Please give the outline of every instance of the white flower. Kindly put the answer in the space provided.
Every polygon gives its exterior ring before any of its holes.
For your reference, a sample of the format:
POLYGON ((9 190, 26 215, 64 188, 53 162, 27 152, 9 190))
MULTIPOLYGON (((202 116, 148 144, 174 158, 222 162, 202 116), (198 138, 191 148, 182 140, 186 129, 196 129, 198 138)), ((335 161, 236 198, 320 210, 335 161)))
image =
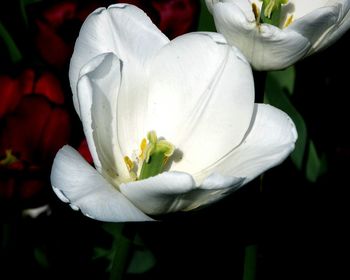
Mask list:
POLYGON ((282 5, 280 26, 278 27, 269 24, 257 23, 257 13, 260 11, 262 2, 258 0, 206 0, 208 9, 212 12, 217 30, 224 35, 228 42, 238 47, 256 70, 274 70, 286 68, 301 59, 329 46, 345 33, 350 26, 350 0, 290 0, 286 5, 282 5), (253 6, 257 7, 255 14, 253 11, 253 6))
POLYGON ((118 4, 96 11, 88 17, 81 30, 70 65, 70 78, 75 108, 81 119, 96 169, 89 165, 73 148, 66 146, 59 151, 55 159, 51 176, 53 189, 62 201, 70 203, 73 209, 80 210, 89 217, 105 221, 140 221, 153 220, 148 216, 176 211, 187 211, 213 202, 240 187, 268 169, 284 160, 293 149, 297 137, 294 124, 286 114, 268 105, 254 103, 254 86, 250 65, 236 48, 229 46, 221 35, 214 33, 193 33, 182 36, 170 42, 152 23, 142 11, 132 5, 118 4), (168 162, 166 172, 144 179, 134 180, 140 173, 141 166, 146 159, 152 143, 159 145, 157 149, 176 150, 168 162), (147 147, 144 139, 147 134, 150 142, 147 147), (152 131, 156 132, 163 140, 159 141, 152 131))

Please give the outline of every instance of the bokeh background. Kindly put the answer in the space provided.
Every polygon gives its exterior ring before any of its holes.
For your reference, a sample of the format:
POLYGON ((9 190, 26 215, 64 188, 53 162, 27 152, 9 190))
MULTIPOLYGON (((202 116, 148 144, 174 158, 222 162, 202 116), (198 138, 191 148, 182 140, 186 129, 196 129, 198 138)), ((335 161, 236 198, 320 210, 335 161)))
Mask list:
MULTIPOLYGON (((349 279, 348 232, 349 213, 348 178, 350 167, 349 110, 349 64, 350 32, 346 33, 339 41, 326 50, 297 63, 295 67, 294 94, 289 98, 304 120, 322 165, 321 171, 311 180, 306 174, 308 158, 304 159, 302 167, 298 169, 290 159, 216 204, 198 211, 165 215, 158 223, 108 224, 92 220, 71 209, 53 194, 49 181, 51 165, 55 154, 60 147, 67 143, 78 149, 88 160, 89 156, 80 122, 73 108, 68 78, 69 60, 81 25, 88 14, 98 7, 112 4, 119 1, 75 0, 5 0, 0 10, 0 279, 34 278, 39 279, 111 279, 111 265, 116 252, 124 251, 124 279, 199 279, 206 276, 212 279, 320 279, 349 279), (35 218, 26 210, 43 206, 45 211, 35 218)), ((202 0, 159 0, 139 1, 124 1, 137 5, 145 11, 162 31, 171 38, 196 30, 215 31, 214 25, 202 0)), ((257 99, 261 101, 264 85, 261 74, 255 72, 257 99)))

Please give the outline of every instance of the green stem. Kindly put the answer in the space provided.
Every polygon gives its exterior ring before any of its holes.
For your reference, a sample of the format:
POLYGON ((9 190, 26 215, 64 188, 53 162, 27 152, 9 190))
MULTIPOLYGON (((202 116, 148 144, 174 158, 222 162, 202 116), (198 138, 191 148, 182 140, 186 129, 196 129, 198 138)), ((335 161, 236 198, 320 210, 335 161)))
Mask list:
POLYGON ((28 27, 28 18, 26 9, 28 5, 30 5, 41 2, 43 0, 19 0, 19 8, 21 16, 26 28, 28 27))
POLYGON ((246 246, 245 251, 244 268, 243 275, 243 280, 255 280, 256 278, 257 258, 257 245, 251 245, 246 246))
POLYGON ((1 245, 2 250, 6 251, 5 250, 7 249, 10 242, 11 232, 11 225, 6 223, 5 222, 2 226, 1 245))
POLYGON ((114 242, 118 242, 116 249, 114 253, 113 261, 109 279, 112 280, 122 280, 128 264, 129 264, 130 250, 132 246, 132 241, 131 241, 126 238, 122 236, 114 242))
POLYGON ((20 11, 23 21, 24 22, 26 27, 28 27, 28 19, 26 11, 26 4, 25 2, 27 1, 23 0, 20 0, 20 11))
POLYGON ((0 21, 0 37, 3 38, 4 42, 8 49, 11 59, 13 63, 17 63, 22 60, 22 55, 19 50, 13 39, 3 24, 0 21))
POLYGON ((136 227, 132 224, 125 223, 121 224, 113 224, 119 227, 114 233, 114 239, 112 247, 114 251, 113 258, 111 265, 110 274, 109 280, 119 280, 123 279, 125 274, 129 267, 132 259, 135 248, 134 249, 135 240, 137 233, 136 227))

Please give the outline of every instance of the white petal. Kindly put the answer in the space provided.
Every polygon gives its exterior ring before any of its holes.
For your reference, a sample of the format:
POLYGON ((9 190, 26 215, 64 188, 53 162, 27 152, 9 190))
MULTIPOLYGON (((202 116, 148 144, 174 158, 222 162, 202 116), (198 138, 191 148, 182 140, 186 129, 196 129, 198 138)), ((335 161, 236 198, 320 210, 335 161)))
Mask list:
POLYGON ((155 130, 159 136, 164 138, 174 144, 177 149, 182 153, 182 160, 173 163, 171 170, 188 172, 192 174, 197 172, 218 160, 240 143, 249 125, 254 105, 254 87, 251 69, 243 56, 237 49, 226 44, 225 39, 218 33, 191 33, 177 38, 161 49, 151 65, 150 78, 150 85, 148 98, 146 131, 155 130))
POLYGON ((128 171, 124 163, 123 158, 118 140, 117 127, 117 104, 122 76, 122 62, 112 53, 105 53, 94 58, 81 69, 81 76, 78 82, 78 98, 81 109, 81 119, 83 123, 85 133, 90 150, 94 151, 92 154, 97 169, 113 179, 124 180, 129 176, 128 171))
POLYGON ((326 5, 306 15, 293 23, 290 27, 304 36, 310 38, 312 46, 307 55, 309 55, 315 52, 328 47, 343 35, 350 27, 350 1, 341 1, 328 1, 326 5))
POLYGON ((145 213, 153 215, 162 214, 179 211, 189 206, 192 202, 191 200, 183 199, 183 196, 196 188, 196 186, 192 176, 186 173, 176 172, 165 172, 156 176, 143 180, 128 183, 119 185, 121 192, 139 208, 145 213))
POLYGON ((311 46, 307 38, 292 30, 282 30, 269 24, 262 24, 258 26, 251 16, 252 12, 248 13, 233 2, 228 3, 219 3, 213 6, 213 14, 216 26, 218 31, 223 34, 229 43, 238 47, 244 54, 255 69, 260 70, 271 70, 284 68, 294 63, 305 55, 311 46))
POLYGON ((217 173, 213 173, 204 180, 201 185, 200 188, 204 190, 216 190, 221 189, 232 188, 234 185, 235 188, 239 186, 243 182, 245 178, 236 177, 230 176, 223 176, 217 173))
POLYGON ((186 208, 182 210, 187 211, 195 209, 201 207, 206 206, 217 201, 221 199, 240 188, 246 178, 242 178, 230 176, 224 176, 217 173, 213 173, 204 180, 202 184, 198 188, 187 194, 182 198, 193 202, 186 208))
POLYGON ((146 213, 156 215, 179 211, 187 211, 202 207, 217 201, 236 190, 241 186, 245 178, 241 178, 230 176, 224 176, 214 173, 207 177, 200 186, 196 186, 192 176, 186 173, 178 172, 165 172, 153 177, 143 180, 120 185, 121 192, 129 199, 140 209, 146 213))
POLYGON ((337 22, 337 23, 325 38, 322 43, 316 51, 320 50, 318 49, 323 49, 327 47, 333 43, 341 37, 345 32, 349 30, 350 26, 350 1, 346 0, 343 1, 343 7, 342 5, 340 15, 337 22))
POLYGON ((242 185, 250 181, 265 171, 279 164, 293 151, 297 137, 297 134, 295 126, 291 119, 282 111, 269 105, 263 104, 257 104, 255 108, 255 113, 249 130, 243 142, 229 155, 214 167, 206 172, 209 173, 215 172, 225 176, 245 177, 245 180, 242 185))
POLYGON ((208 10, 212 13, 213 9, 213 6, 221 0, 205 0, 208 10))
POLYGON ((317 9, 295 21, 289 26, 284 31, 293 31, 298 33, 304 37, 307 38, 311 45, 312 46, 308 52, 308 55, 314 52, 315 49, 318 49, 324 40, 325 37, 331 32, 333 28, 337 28, 337 23, 340 10, 340 6, 325 6, 317 9))
POLYGON ((83 66, 94 57, 104 53, 112 52, 117 55, 119 59, 123 61, 125 68, 129 69, 129 63, 131 66, 130 72, 146 63, 168 40, 151 21, 143 11, 132 5, 121 4, 111 5, 108 9, 101 8, 95 11, 87 18, 82 27, 78 38, 76 42, 74 52, 71 61, 69 74, 75 108, 80 116, 76 91, 77 83, 80 71, 83 66))
MULTIPOLYGON (((91 110, 92 106, 92 90, 85 90, 86 86, 90 88, 92 87, 86 83, 86 77, 83 76, 82 81, 83 81, 80 85, 80 90, 77 85, 77 90, 76 97, 78 101, 80 95, 81 95, 79 103, 79 108, 80 116, 83 126, 84 133, 88 144, 89 150, 93 159, 96 169, 102 172, 102 165, 98 155, 93 136, 92 118, 92 114, 91 110)), ((93 68, 98 66, 101 60, 103 60, 104 56, 100 56, 95 59, 93 59, 89 65, 93 68)))
POLYGON ((328 6, 334 5, 338 2, 343 2, 345 1, 333 0, 314 0, 310 1, 300 0, 292 0, 294 1, 289 1, 291 6, 293 6, 292 13, 293 13, 293 17, 294 19, 298 19, 316 10, 317 9, 328 6))
POLYGON ((76 150, 68 146, 64 146, 57 154, 53 164, 51 176, 51 182, 54 190, 61 200, 71 203, 73 209, 79 209, 87 216, 91 218, 103 221, 117 222, 134 221, 148 221, 153 220, 137 208, 112 186, 93 168, 88 164, 76 150))

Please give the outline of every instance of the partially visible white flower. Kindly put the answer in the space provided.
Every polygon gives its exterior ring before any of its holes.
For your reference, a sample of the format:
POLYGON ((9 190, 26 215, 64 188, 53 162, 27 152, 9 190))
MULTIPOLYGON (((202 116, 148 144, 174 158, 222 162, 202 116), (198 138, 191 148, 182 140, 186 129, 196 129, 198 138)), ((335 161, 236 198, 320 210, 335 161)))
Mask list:
POLYGON ((270 105, 254 104, 254 85, 250 65, 236 48, 230 46, 219 33, 193 33, 181 36, 170 42, 140 9, 130 5, 118 4, 96 11, 88 17, 81 30, 70 65, 70 79, 75 107, 81 119, 95 168, 91 166, 71 147, 65 146, 57 153, 52 170, 51 180, 54 191, 62 201, 69 203, 74 210, 80 209, 88 217, 105 221, 142 221, 153 220, 148 216, 171 212, 191 210, 214 202, 245 184, 266 170, 282 162, 293 149, 297 137, 294 124, 286 114, 270 105), (152 175, 152 165, 157 161, 164 165, 163 172, 154 176, 143 176, 144 172, 152 175))
POLYGON ((261 8, 261 0, 206 0, 208 8, 213 15, 218 32, 222 33, 230 44, 237 46, 256 70, 274 70, 286 68, 301 59, 329 46, 342 36, 350 28, 350 0, 289 0, 287 4, 282 6, 282 13, 280 25, 279 27, 263 23, 261 24, 257 22, 257 13, 253 9, 259 12, 261 8))
POLYGON ((40 207, 24 209, 22 212, 22 215, 25 217, 37 218, 41 215, 45 214, 47 216, 51 215, 51 209, 49 205, 47 204, 47 205, 40 206, 40 207))

